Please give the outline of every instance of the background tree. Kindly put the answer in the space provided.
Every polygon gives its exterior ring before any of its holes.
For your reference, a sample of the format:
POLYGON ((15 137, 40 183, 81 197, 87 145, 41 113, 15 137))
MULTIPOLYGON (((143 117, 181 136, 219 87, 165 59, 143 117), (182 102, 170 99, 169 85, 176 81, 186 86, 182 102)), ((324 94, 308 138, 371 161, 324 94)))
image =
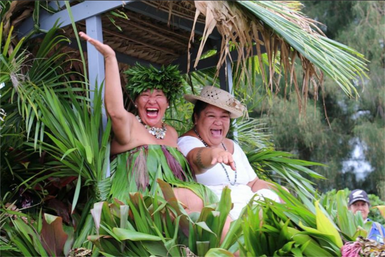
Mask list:
POLYGON ((384 158, 385 154, 384 121, 384 99, 385 95, 384 78, 385 59, 384 54, 384 2, 352 2, 310 1, 305 3, 304 11, 308 16, 321 22, 320 28, 326 35, 359 51, 370 61, 368 74, 370 78, 362 80, 358 77, 355 83, 360 95, 358 99, 348 98, 335 84, 331 79, 327 78, 319 96, 314 90, 309 90, 309 99, 319 99, 307 103, 307 115, 298 116, 299 110, 297 105, 293 99, 292 89, 283 86, 284 90, 274 92, 276 97, 271 100, 263 100, 256 106, 251 106, 254 111, 252 115, 257 117, 266 116, 273 135, 274 142, 278 149, 292 152, 302 159, 320 162, 328 165, 324 167, 313 167, 316 171, 325 176, 327 180, 317 182, 319 190, 324 192, 332 189, 355 188, 365 188, 368 192, 379 195, 381 199, 385 199, 385 186, 384 182, 385 172, 384 158), (363 156, 354 156, 357 150, 362 150, 363 156), (367 162, 369 166, 361 166, 367 162))

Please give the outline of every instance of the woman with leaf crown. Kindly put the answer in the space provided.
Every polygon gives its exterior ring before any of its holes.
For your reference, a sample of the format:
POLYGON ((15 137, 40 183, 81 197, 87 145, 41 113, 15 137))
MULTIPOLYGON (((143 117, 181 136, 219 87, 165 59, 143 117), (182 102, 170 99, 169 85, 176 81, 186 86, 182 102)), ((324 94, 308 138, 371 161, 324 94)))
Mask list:
POLYGON ((172 186, 175 196, 185 207, 187 212, 200 211, 206 203, 216 202, 217 198, 211 191, 204 186, 195 182, 186 159, 177 149, 177 142, 178 134, 173 127, 164 123, 163 118, 167 109, 180 91, 181 80, 176 66, 162 67, 161 71, 154 68, 137 65, 126 71, 129 81, 127 88, 133 98, 137 115, 127 111, 124 107, 123 97, 117 59, 114 51, 111 47, 80 32, 79 36, 91 43, 105 58, 105 104, 108 115, 111 120, 114 135, 111 144, 111 153, 114 157, 111 163, 112 181, 110 197, 125 202, 130 192, 140 192, 144 195, 153 195, 161 192, 157 179, 163 180, 172 186))

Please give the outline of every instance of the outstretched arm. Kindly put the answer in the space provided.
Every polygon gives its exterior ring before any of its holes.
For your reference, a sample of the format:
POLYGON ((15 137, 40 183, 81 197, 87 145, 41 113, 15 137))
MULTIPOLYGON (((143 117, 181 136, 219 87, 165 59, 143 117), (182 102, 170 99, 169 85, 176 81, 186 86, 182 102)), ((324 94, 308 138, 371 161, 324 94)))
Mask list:
POLYGON ((231 167, 235 172, 236 168, 235 163, 232 154, 229 152, 219 148, 203 147, 197 147, 190 151, 187 156, 188 161, 192 165, 194 170, 196 174, 202 174, 207 170, 211 168, 218 163, 222 163, 231 167))
POLYGON ((122 90, 121 85, 118 64, 115 52, 111 47, 101 42, 90 37, 83 32, 79 32, 80 37, 86 40, 91 44, 104 56, 105 62, 105 103, 107 112, 112 121, 112 128, 115 135, 115 139, 119 144, 123 145, 128 144, 130 139, 132 120, 134 116, 125 110, 124 106, 122 90))
MULTIPOLYGON (((250 181, 247 185, 251 187, 251 189, 253 192, 257 192, 263 189, 268 189, 273 190, 273 192, 278 190, 274 184, 267 181, 262 180, 258 178, 253 179, 255 180, 250 181)), ((281 187, 285 190, 289 193, 291 192, 285 187, 281 187)), ((285 203, 284 202, 280 197, 279 200, 281 203, 285 203)), ((277 196, 278 198, 278 195, 277 196)))

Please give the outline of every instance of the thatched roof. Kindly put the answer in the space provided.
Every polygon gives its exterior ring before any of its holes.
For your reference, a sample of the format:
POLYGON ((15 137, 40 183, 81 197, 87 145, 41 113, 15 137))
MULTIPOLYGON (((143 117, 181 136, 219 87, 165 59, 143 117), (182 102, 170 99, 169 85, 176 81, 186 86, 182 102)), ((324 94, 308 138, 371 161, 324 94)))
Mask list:
MULTIPOLYGON (((119 54, 121 62, 131 64, 137 61, 144 63, 150 63, 156 65, 167 65, 173 63, 178 63, 186 60, 189 42, 195 14, 195 7, 193 1, 144 1, 140 2, 116 1, 108 1, 111 2, 118 2, 117 7, 111 10, 107 10, 100 13, 102 21, 104 42, 110 45, 119 54), (113 13, 121 15, 119 17, 114 15, 113 13)), ((15 31, 19 31, 19 37, 27 35, 33 27, 33 22, 30 17, 35 6, 35 2, 31 1, 16 1, 12 3, 13 6, 8 13, 10 24, 15 25, 15 31)), ((53 25, 52 21, 56 18, 60 18, 59 22, 67 19, 68 14, 63 5, 60 10, 57 12, 61 14, 50 20, 50 24, 42 19, 40 24, 43 30, 47 30, 49 25, 53 25)), ((83 4, 83 8, 88 8, 92 9, 99 5, 103 7, 104 2, 92 1, 83 2, 73 1, 71 3, 72 9, 83 4)), ((199 42, 204 26, 204 16, 200 15, 197 22, 194 41, 199 42)), ((71 39, 75 39, 74 31, 71 24, 64 22, 61 32, 71 39)), ((76 20, 86 16, 74 14, 76 25, 78 31, 86 31, 86 24, 85 20, 76 20)), ((211 36, 211 41, 208 45, 212 50, 220 40, 220 34, 217 32, 211 36)), ((194 45, 191 50, 194 51, 194 45)))
MULTIPOLYGON (((354 50, 325 38, 317 29, 314 21, 303 16, 299 11, 300 2, 291 2, 203 1, 183 1, 71 1, 71 9, 78 31, 86 31, 85 19, 100 15, 102 22, 103 40, 117 52, 118 59, 123 66, 131 65, 138 61, 145 64, 162 65, 179 64, 182 71, 206 68, 216 66, 218 71, 227 60, 238 61, 238 68, 244 69, 246 65, 245 60, 250 56, 257 54, 264 82, 272 87, 274 83, 273 78, 275 71, 276 60, 280 62, 283 71, 290 77, 290 83, 294 83, 299 99, 306 96, 312 81, 322 82, 323 72, 335 79, 338 85, 349 93, 356 92, 351 80, 363 75, 365 68, 360 56, 354 50), (293 67, 296 58, 302 62, 304 85, 298 85, 293 67), (195 57, 199 60, 205 50, 218 50, 216 55, 198 62, 194 62, 195 57), (269 63, 267 68, 262 63, 262 54, 266 50, 269 63), (230 44, 234 47, 234 51, 230 52, 230 44)), ((36 5, 36 1, 14 1, 5 18, 16 26, 19 36, 26 36, 35 26, 30 16, 36 5)), ((47 31, 58 18, 62 23, 62 33, 71 38, 73 42, 70 47, 77 47, 74 33, 66 6, 55 6, 58 1, 53 1, 49 4, 57 10, 49 14, 40 9, 40 28, 47 31)))
MULTIPOLYGON (((114 17, 108 13, 102 14, 103 32, 104 42, 112 47, 117 52, 125 55, 134 60, 151 63, 157 65, 168 65, 187 54, 187 48, 190 35, 190 30, 182 27, 178 27, 172 23, 172 16, 169 21, 162 19, 168 11, 162 2, 158 9, 154 0, 150 2, 134 3, 129 6, 118 8, 114 11, 123 13, 128 18, 114 17), (142 13, 141 11, 137 11, 137 7, 148 11, 151 9, 152 16, 157 16, 159 12, 158 19, 142 13), (113 24, 109 18, 113 18, 115 21, 113 24)), ((173 15, 193 17, 194 13, 193 5, 185 1, 175 2, 173 6, 173 15)), ((72 28, 69 25, 65 34, 72 39, 74 36, 72 28)), ((78 30, 86 31, 85 23, 82 21, 78 23, 78 30)), ((201 20, 202 25, 204 21, 201 20)))

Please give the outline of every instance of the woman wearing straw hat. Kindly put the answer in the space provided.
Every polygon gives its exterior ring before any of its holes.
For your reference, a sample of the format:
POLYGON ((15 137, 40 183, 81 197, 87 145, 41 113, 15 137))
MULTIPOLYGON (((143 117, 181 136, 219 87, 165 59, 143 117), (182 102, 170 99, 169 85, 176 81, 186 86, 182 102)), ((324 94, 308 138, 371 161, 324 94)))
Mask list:
POLYGON ((193 95, 185 95, 184 98, 191 103, 195 104, 192 119, 194 127, 178 139, 178 146, 180 150, 187 158, 195 173, 198 182, 204 184, 208 187, 220 198, 222 190, 226 186, 231 189, 231 196, 233 203, 233 208, 230 213, 231 219, 237 219, 241 213, 243 208, 255 194, 260 196, 269 198, 276 201, 280 201, 279 197, 274 191, 270 190, 274 185, 265 181, 258 179, 245 154, 238 144, 226 137, 230 127, 230 120, 244 115, 246 111, 245 107, 229 93, 213 86, 206 86, 202 90, 199 96, 193 95))

